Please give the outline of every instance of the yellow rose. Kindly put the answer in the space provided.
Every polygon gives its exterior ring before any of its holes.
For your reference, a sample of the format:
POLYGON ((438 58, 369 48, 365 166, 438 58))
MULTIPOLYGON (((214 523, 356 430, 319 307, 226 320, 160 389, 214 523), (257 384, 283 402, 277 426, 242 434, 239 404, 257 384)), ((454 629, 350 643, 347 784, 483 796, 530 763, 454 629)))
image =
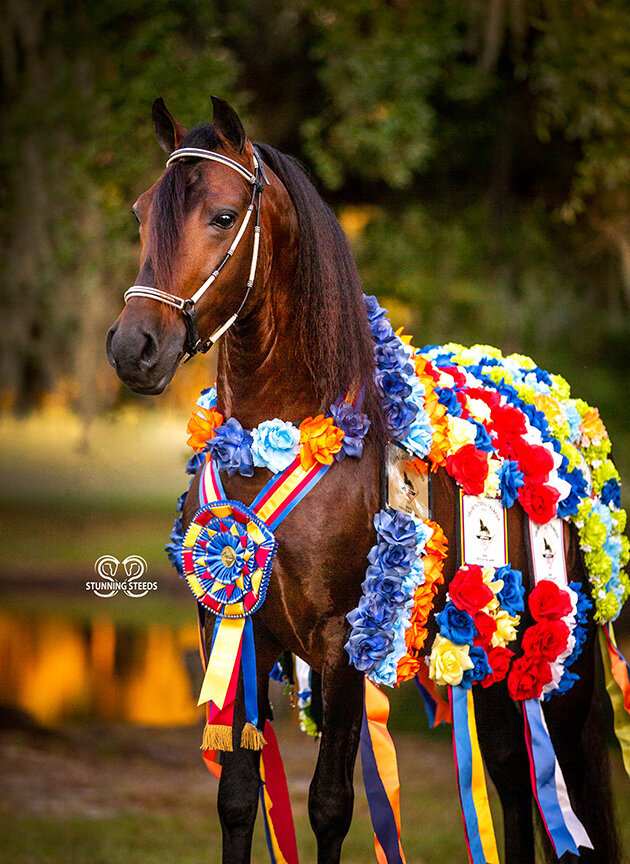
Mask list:
POLYGON ((515 640, 517 635, 516 629, 520 621, 520 616, 510 616, 505 610, 494 616, 497 628, 492 638, 492 647, 504 647, 510 642, 515 640))
POLYGON ((500 479, 497 471, 501 464, 497 459, 490 458, 488 463, 489 467, 488 475, 484 485, 484 495, 495 498, 500 497, 500 479))
POLYGON ((475 668, 469 656, 469 645, 457 646, 447 639, 438 634, 433 644, 430 660, 429 676, 439 684, 456 686, 461 683, 464 671, 475 668))
POLYGON ((489 406, 482 400, 468 397, 467 400, 467 407, 473 417, 482 422, 489 420, 491 415, 489 406))
POLYGON ((477 433, 477 427, 469 421, 458 417, 454 417, 448 416, 449 440, 449 454, 453 454, 467 444, 474 443, 477 433))

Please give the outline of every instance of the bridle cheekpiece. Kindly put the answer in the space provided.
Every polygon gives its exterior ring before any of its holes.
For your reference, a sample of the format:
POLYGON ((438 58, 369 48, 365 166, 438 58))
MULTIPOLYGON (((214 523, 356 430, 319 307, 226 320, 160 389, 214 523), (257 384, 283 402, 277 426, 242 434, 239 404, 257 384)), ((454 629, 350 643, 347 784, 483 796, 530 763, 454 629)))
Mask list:
POLYGON ((133 285, 124 294, 125 304, 133 297, 142 297, 161 302, 181 311, 186 328, 186 340, 184 346, 184 355, 179 362, 185 362, 197 353, 205 353, 236 321, 247 300, 255 279, 259 249, 261 200, 264 184, 270 185, 261 159, 255 147, 253 151, 254 173, 230 157, 213 151, 191 147, 186 147, 173 151, 166 163, 167 168, 177 160, 187 158, 205 159, 223 164, 238 172, 252 187, 251 200, 237 234, 222 261, 191 297, 187 299, 169 293, 152 286, 133 285), (244 297, 235 313, 209 336, 202 340, 199 335, 196 305, 216 279, 227 262, 233 255, 249 223, 254 209, 256 210, 252 255, 249 276, 244 297))

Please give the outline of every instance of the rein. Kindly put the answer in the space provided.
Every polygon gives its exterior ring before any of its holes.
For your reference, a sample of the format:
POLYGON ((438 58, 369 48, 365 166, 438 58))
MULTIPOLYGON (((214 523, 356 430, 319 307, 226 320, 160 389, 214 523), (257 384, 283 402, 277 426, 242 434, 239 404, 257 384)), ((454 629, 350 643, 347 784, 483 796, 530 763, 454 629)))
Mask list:
POLYGON ((207 352, 212 346, 236 321, 246 302, 255 279, 259 250, 261 201, 264 184, 270 185, 261 159, 255 148, 253 157, 254 167, 253 173, 236 161, 222 154, 204 149, 190 147, 175 150, 167 160, 166 167, 183 158, 198 158, 218 162, 235 170, 252 186, 251 200, 236 236, 222 261, 191 297, 187 299, 169 293, 152 286, 133 285, 124 294, 125 305, 132 297, 142 297, 163 303, 181 311, 186 329, 186 336, 183 355, 179 363, 186 362, 196 354, 207 352), (254 209, 256 209, 252 255, 249 275, 243 299, 235 313, 209 336, 202 340, 199 334, 196 305, 216 279, 227 262, 233 255, 246 230, 254 209))

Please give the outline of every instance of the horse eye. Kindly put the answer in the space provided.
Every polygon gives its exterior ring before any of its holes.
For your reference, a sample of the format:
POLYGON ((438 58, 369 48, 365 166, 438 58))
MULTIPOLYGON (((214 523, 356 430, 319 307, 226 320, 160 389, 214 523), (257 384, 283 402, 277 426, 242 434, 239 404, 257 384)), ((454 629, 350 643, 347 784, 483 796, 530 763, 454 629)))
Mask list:
POLYGON ((132 210, 131 211, 137 223, 140 224, 140 219, 138 215, 136 210, 132 208, 132 210))
POLYGON ((235 224, 236 218, 231 214, 226 213, 222 213, 213 219, 212 224, 223 229, 229 229, 235 224))

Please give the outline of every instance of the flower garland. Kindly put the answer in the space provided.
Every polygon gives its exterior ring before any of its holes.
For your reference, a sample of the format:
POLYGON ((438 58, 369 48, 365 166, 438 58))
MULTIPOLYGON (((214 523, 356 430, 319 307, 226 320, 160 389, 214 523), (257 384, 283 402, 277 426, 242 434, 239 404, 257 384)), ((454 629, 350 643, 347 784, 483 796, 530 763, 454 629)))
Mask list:
MULTIPOLYGON (((630 581, 623 570, 630 557, 629 541, 622 535, 627 516, 620 506, 619 476, 609 457, 610 441, 597 410, 571 397, 567 382, 538 368, 530 358, 515 354, 507 358, 490 346, 429 346, 420 352, 412 347, 410 338, 394 331, 384 310, 372 296, 364 299, 374 342, 377 376, 389 435, 427 462, 432 472, 442 465, 467 494, 500 498, 505 509, 518 500, 533 522, 544 523, 557 516, 576 522, 593 594, 596 621, 604 622, 617 616, 630 590, 630 581)), ((348 617, 354 629, 346 647, 351 657, 377 683, 396 683, 413 676, 418 669, 435 592, 421 581, 412 600, 410 584, 393 598, 390 610, 382 608, 375 586, 373 568, 394 557, 394 551, 385 549, 377 528, 377 543, 370 553, 370 564, 360 605, 348 617), (395 657, 399 659, 395 678, 392 671, 395 657), (401 654, 403 638, 408 653, 401 654)), ((498 592, 476 614, 485 627, 478 628, 468 610, 454 603, 449 592, 446 608, 437 617, 439 629, 429 660, 436 680, 443 683, 461 673, 460 681, 489 683, 506 677, 514 655, 506 645, 515 639, 523 605, 520 575, 507 578, 514 598, 521 605, 503 608, 498 592), (452 621, 463 619, 465 612, 473 621, 465 640, 456 627, 453 640, 452 621), (510 637, 495 635, 503 629, 493 618, 500 614, 510 637)), ((591 604, 576 582, 561 591, 568 611, 555 623, 537 621, 524 635, 524 654, 514 663, 510 686, 513 692, 526 692, 525 682, 517 684, 526 667, 539 669, 536 692, 545 697, 568 690, 577 677, 568 669, 578 657, 585 639, 586 613, 591 604)), ((506 582, 501 573, 484 571, 485 587, 506 582)), ((425 560, 427 550, 418 546, 416 556, 425 560)), ((407 519, 403 514, 387 511, 390 518, 407 519)))
POLYGON ((217 465, 218 469, 232 476, 238 471, 243 476, 253 476, 255 468, 266 468, 275 474, 284 470, 299 456, 302 467, 306 472, 317 463, 329 465, 348 456, 360 458, 363 451, 363 440, 371 423, 365 414, 346 401, 341 399, 329 408, 332 416, 319 415, 306 418, 298 427, 277 418, 261 422, 259 426, 250 431, 243 428, 234 416, 225 421, 217 406, 216 389, 208 388, 202 392, 188 426, 188 444, 198 452, 207 452, 217 465))
POLYGON ((514 654, 507 646, 516 639, 520 615, 524 608, 523 599, 524 590, 520 571, 514 570, 508 565, 500 568, 466 565, 459 568, 450 584, 445 607, 435 618, 440 630, 435 639, 430 656, 429 675, 436 683, 444 685, 461 685, 469 690, 473 683, 480 683, 485 687, 504 679, 514 654))
MULTIPOLYGON (((376 684, 386 683, 392 686, 397 683, 399 662, 409 654, 405 634, 411 627, 412 612, 418 616, 419 589, 427 583, 423 555, 436 530, 416 517, 387 507, 374 516, 377 541, 368 554, 369 565, 362 585, 363 595, 357 608, 347 616, 354 630, 345 647, 356 668, 363 672, 376 684)), ((428 590, 431 600, 441 578, 440 569, 433 566, 428 590)))
POLYGON ((618 472, 609 458, 610 440, 597 410, 580 399, 571 399, 569 385, 561 376, 552 375, 538 368, 530 358, 516 354, 504 358, 499 350, 486 346, 474 346, 469 350, 453 343, 442 347, 431 346, 423 351, 437 375, 450 372, 454 363, 464 368, 468 394, 473 397, 473 411, 479 409, 478 398, 490 409, 489 425, 492 442, 501 461, 490 466, 496 471, 504 506, 510 506, 517 498, 533 521, 544 522, 557 515, 574 522, 577 526, 596 608, 594 617, 602 623, 615 619, 630 593, 630 581, 623 569, 630 558, 630 547, 625 536, 626 515, 620 506, 620 481, 618 472), (481 389, 493 386, 495 392, 481 389))

